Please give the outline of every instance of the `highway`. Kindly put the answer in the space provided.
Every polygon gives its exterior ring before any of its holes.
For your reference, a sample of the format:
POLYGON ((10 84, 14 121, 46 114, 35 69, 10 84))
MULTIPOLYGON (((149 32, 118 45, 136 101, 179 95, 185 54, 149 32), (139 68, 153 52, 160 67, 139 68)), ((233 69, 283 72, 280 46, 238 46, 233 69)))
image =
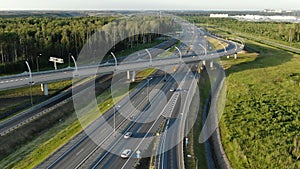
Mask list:
MULTIPOLYGON (((180 66, 173 75, 180 83, 178 87, 179 91, 169 92, 174 85, 175 81, 168 75, 166 80, 160 72, 149 81, 149 89, 146 80, 142 82, 129 94, 130 100, 123 99, 101 116, 93 121, 84 131, 79 134, 39 165, 35 168, 125 168, 134 168, 139 160, 137 153, 142 157, 147 157, 147 153, 152 152, 151 145, 158 140, 158 149, 154 152, 158 154, 155 161, 157 168, 184 168, 183 159, 183 147, 182 140, 186 123, 188 108, 197 86, 192 80, 196 76, 188 74, 189 70, 180 63, 190 63, 190 66, 203 60, 217 58, 234 54, 239 51, 242 50, 243 46, 229 41, 225 41, 229 44, 225 50, 220 50, 216 52, 209 51, 205 52, 198 45, 207 43, 202 36, 211 36, 200 29, 187 28, 186 33, 182 40, 185 45, 180 47, 184 55, 180 59, 176 54, 172 54, 167 58, 155 58, 150 61, 145 53, 137 56, 142 56, 134 61, 127 61, 114 65, 114 63, 106 62, 99 65, 91 65, 78 68, 76 76, 80 78, 87 77, 97 74, 113 73, 115 71, 121 72, 145 69, 146 68, 156 68, 167 67, 172 70, 174 65, 180 66), (120 154, 125 148, 129 148, 133 151, 128 159, 121 159, 120 154), (133 137, 124 140, 123 135, 129 131, 133 132, 133 137), (149 102, 148 89, 153 96, 149 102), (184 101, 184 107, 178 105, 180 101, 184 101), (136 109, 131 109, 130 104, 133 103, 136 109), (120 114, 118 110, 124 110, 125 114, 120 114), (112 130, 115 123, 116 131, 112 130), (193 46, 193 50, 189 50, 190 46, 193 46), (156 136, 158 132, 161 132, 159 136, 156 136), (162 101, 166 99, 165 103, 162 101)), ((37 84, 74 78, 74 68, 36 73, 33 76, 33 81, 37 84)), ((0 90, 5 90, 9 88, 17 88, 28 84, 27 74, 15 76, 5 77, 0 78, 0 90)), ((160 50, 150 49, 152 53, 156 52, 160 50)), ((84 91, 78 94, 84 96, 84 91)))
MULTIPOLYGON (((62 159, 56 162, 54 166, 53 164, 48 168, 74 168, 84 161, 90 152, 97 148, 97 146, 88 136, 77 146, 72 148, 72 152, 69 153, 62 159), (75 154, 80 154, 80 156, 78 155, 75 154), (67 159, 70 158, 70 160, 67 159)), ((146 88, 142 88, 138 87, 137 91, 133 91, 132 98, 133 102, 137 101, 137 103, 140 108, 147 109, 146 107, 150 105, 149 104, 145 96, 146 92, 146 88)), ((121 124, 116 127, 122 131, 119 133, 123 133, 131 128, 135 126, 132 121, 127 120, 116 112, 116 124, 121 124), (122 129, 126 131, 123 132, 122 129)), ((104 143, 111 134, 111 131, 107 130, 107 128, 103 125, 99 125, 97 130, 94 130, 93 133, 96 137, 100 139, 98 143, 103 142, 102 144, 108 144, 104 143), (99 132, 101 134, 99 137, 99 132)), ((171 83, 162 83, 163 80, 162 77, 157 77, 150 81, 149 89, 155 88, 160 88, 163 86, 169 86, 170 89, 171 83)), ((104 119, 108 120, 108 123, 112 124, 112 118, 114 110, 110 109, 107 113, 104 114, 104 119)), ((135 113, 141 113, 139 112, 130 112, 127 116, 133 116, 136 118, 140 117, 135 113)), ((119 108, 127 109, 126 103, 121 102, 117 105, 123 105, 119 108)), ((102 123, 97 121, 98 124, 104 124, 104 120, 102 123)), ((122 135, 118 134, 118 136, 122 138, 122 135)), ((145 85, 143 82, 141 85, 145 85)), ((110 143, 110 140, 106 141, 110 143)), ((115 152, 118 154, 120 152, 115 152)), ((164 90, 168 90, 168 88, 164 90)))
MULTIPOLYGON (((177 110, 178 106, 177 102, 179 101, 181 96, 180 91, 177 92, 172 92, 171 96, 167 96, 168 98, 168 104, 164 105, 164 104, 155 104, 157 106, 147 112, 143 113, 143 117, 140 117, 145 120, 152 116, 156 117, 154 121, 150 123, 142 124, 136 124, 136 128, 132 129, 133 133, 137 133, 129 141, 123 139, 118 143, 111 146, 112 151, 121 152, 126 148, 130 148, 133 152, 128 159, 121 159, 118 154, 111 154, 107 157, 103 159, 101 155, 98 161, 88 168, 119 168, 123 169, 128 168, 133 168, 139 160, 137 157, 137 152, 140 152, 140 157, 146 157, 151 156, 152 149, 151 144, 157 138, 155 136, 163 124, 167 123, 168 124, 170 120, 170 115, 174 116, 173 121, 177 118, 178 114, 172 112, 179 112, 175 110, 177 110)), ((177 71, 176 76, 183 82, 187 74, 183 69, 179 68, 180 70, 177 71)), ((168 90, 172 86, 172 82, 167 88, 168 90)), ((156 101, 159 103, 160 100, 156 101)), ((176 125, 175 123, 171 125, 176 125)))
POLYGON ((189 72, 189 76, 186 76, 179 88, 184 89, 188 89, 184 91, 186 92, 181 93, 181 100, 184 102, 184 106, 178 106, 178 103, 168 119, 164 127, 164 134, 160 138, 158 146, 155 166, 159 169, 178 168, 184 168, 183 155, 183 139, 186 134, 184 130, 188 120, 188 116, 192 116, 189 111, 189 108, 193 98, 196 93, 197 85, 196 78, 197 80, 197 74, 194 75, 189 72))
MULTIPOLYGON (((131 99, 133 102, 137 102, 137 108, 146 112, 138 115, 134 113, 141 113, 139 112, 133 112, 130 109, 126 112, 130 112, 124 119, 116 111, 115 118, 116 124, 120 124, 117 127, 118 131, 121 130, 120 134, 115 135, 115 133, 107 129, 105 125, 106 121, 96 120, 95 121, 98 125, 93 129, 89 129, 90 133, 89 132, 90 137, 80 135, 81 139, 76 143, 63 153, 58 158, 50 160, 40 165, 38 168, 111 168, 132 168, 138 159, 130 158, 128 160, 120 159, 119 155, 125 147, 134 148, 133 146, 138 145, 146 140, 148 142, 143 144, 143 148, 138 149, 142 152, 146 151, 148 147, 144 145, 148 145, 153 141, 151 140, 145 139, 149 133, 154 134, 158 131, 161 125, 165 120, 166 117, 161 115, 166 107, 174 106, 171 110, 169 107, 170 115, 173 111, 174 107, 178 98, 173 95, 176 98, 174 103, 167 104, 167 105, 156 103, 159 106, 149 108, 149 104, 142 93, 146 93, 145 88, 138 86, 133 95, 132 93, 131 99), (138 136, 144 139, 137 139, 135 144, 131 137, 130 145, 124 146, 125 143, 122 135, 130 130, 135 133, 134 137, 138 136), (130 117, 138 118, 138 120, 146 121, 150 116, 156 117, 154 122, 143 124, 135 123, 136 120, 131 121, 125 119, 130 119, 130 117), (144 133, 144 135, 135 135, 139 132, 144 133), (96 138, 97 145, 94 142, 96 140, 91 140, 90 138, 96 138), (100 157, 96 155, 100 153, 100 157), (116 138, 111 138, 112 136, 116 138), (160 114, 153 114, 158 113, 160 114)), ((167 93, 172 86, 174 82, 163 82, 163 79, 160 79, 157 87, 167 93)), ((114 109, 111 109, 103 115, 108 123, 112 124, 113 119, 114 109)), ((117 103, 121 108, 128 109, 126 103, 117 103)), ((153 87, 153 83, 157 83, 157 78, 150 81, 153 87)), ((177 70, 183 79, 186 75, 177 70)), ((171 97, 167 95, 168 100, 171 97)), ((159 102, 159 99, 155 100, 159 102)))

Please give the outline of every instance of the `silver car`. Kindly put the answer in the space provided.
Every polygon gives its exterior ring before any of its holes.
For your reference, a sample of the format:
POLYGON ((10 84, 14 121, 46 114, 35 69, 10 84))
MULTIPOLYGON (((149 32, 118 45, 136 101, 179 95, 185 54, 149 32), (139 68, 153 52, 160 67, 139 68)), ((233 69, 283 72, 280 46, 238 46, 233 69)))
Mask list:
POLYGON ((131 150, 130 149, 126 149, 121 153, 121 157, 124 158, 128 158, 131 153, 131 150))
POLYGON ((124 136, 125 139, 127 139, 131 137, 132 136, 132 132, 127 132, 124 136))

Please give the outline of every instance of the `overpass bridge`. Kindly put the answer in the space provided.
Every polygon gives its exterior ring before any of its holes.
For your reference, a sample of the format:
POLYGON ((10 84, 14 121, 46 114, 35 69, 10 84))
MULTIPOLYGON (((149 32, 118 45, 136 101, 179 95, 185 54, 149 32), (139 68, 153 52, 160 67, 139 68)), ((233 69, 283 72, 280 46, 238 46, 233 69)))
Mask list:
MULTIPOLYGON (((107 74, 115 72, 115 71, 122 72, 136 71, 148 68, 153 68, 172 65, 175 65, 183 63, 187 64, 191 63, 195 63, 208 60, 212 62, 212 60, 218 58, 231 55, 235 55, 242 50, 244 46, 228 40, 228 46, 224 49, 212 52, 205 52, 205 54, 199 55, 184 55, 180 57, 176 57, 174 54, 173 57, 166 58, 146 59, 142 59, 134 61, 123 62, 119 63, 116 61, 113 63, 106 63, 94 65, 83 66, 76 68, 68 68, 57 70, 38 72, 32 73, 32 82, 30 78, 29 73, 25 73, 17 75, 0 77, 0 91, 28 86, 28 85, 39 84, 46 84, 59 81, 65 80, 69 80, 75 77, 87 77, 92 75, 101 74, 107 74)), ((135 76, 134 72, 132 76, 135 76)), ((44 90, 48 90, 46 87, 44 90)))

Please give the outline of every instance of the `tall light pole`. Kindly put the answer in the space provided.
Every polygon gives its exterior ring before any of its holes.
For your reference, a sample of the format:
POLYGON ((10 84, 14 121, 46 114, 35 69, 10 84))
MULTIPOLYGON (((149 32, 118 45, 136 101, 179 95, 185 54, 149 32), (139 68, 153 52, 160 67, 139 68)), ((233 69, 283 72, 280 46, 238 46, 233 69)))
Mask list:
POLYGON ((113 52, 111 52, 112 57, 113 56, 115 63, 115 70, 117 70, 117 59, 113 52))
POLYGON ((147 78, 147 96, 149 102, 149 81, 153 78, 147 78))
POLYGON ((75 75, 77 75, 77 74, 78 69, 77 64, 75 59, 72 54, 71 57, 75 65, 75 75))
POLYGON ((113 109, 114 107, 114 115, 113 113, 114 117, 114 133, 116 129, 115 116, 116 110, 114 105, 113 109))
POLYGON ((32 88, 31 87, 33 82, 32 79, 32 74, 31 69, 28 62, 26 61, 24 62, 26 63, 29 73, 29 78, 30 82, 29 80, 30 89, 30 93, 31 105, 33 106, 32 90, 32 88))
POLYGON ((38 73, 39 71, 39 57, 43 55, 42 54, 38 54, 40 55, 37 55, 36 59, 37 71, 38 73))
POLYGON ((175 45, 175 49, 179 52, 180 60, 181 62, 182 60, 182 54, 178 47, 176 46, 175 45))
POLYGON ((150 65, 152 65, 152 56, 148 49, 145 49, 145 50, 148 54, 150 58, 150 65))
POLYGON ((201 44, 198 45, 203 48, 205 53, 206 56, 207 54, 207 49, 201 44))

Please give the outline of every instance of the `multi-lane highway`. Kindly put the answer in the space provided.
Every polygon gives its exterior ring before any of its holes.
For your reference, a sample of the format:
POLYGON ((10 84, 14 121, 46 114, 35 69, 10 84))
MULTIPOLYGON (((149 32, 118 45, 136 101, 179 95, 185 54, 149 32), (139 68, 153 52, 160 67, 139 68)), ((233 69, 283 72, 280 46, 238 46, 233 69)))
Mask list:
MULTIPOLYGON (((40 164, 37 168, 128 168, 132 168, 136 166, 140 158, 151 156, 156 154, 155 163, 156 168, 184 168, 183 157, 183 148, 182 139, 184 138, 187 115, 187 111, 197 87, 195 76, 188 70, 186 65, 181 63, 197 64, 201 61, 231 55, 241 50, 243 46, 230 41, 222 40, 228 44, 227 48, 214 52, 202 49, 200 44, 207 44, 203 36, 213 36, 205 32, 201 29, 187 26, 184 30, 184 37, 180 40, 186 45, 179 48, 184 55, 181 58, 174 54, 167 58, 158 58, 148 59, 146 53, 142 54, 140 58, 133 61, 125 61, 116 64, 109 62, 98 65, 80 66, 76 72, 76 77, 86 77, 97 74, 110 73, 116 71, 121 72, 145 69, 151 67, 156 68, 168 66, 172 70, 174 65, 179 66, 171 76, 176 77, 176 81, 169 75, 165 77, 159 73, 150 80, 145 80, 138 85, 129 95, 130 100, 123 99, 101 116, 93 121, 85 130, 76 136, 69 142, 40 164), (121 158, 120 153, 125 149, 133 150, 126 159, 121 158), (124 134, 131 131, 133 134, 130 138, 125 139, 124 134), (179 90, 170 90, 177 83, 179 90), (157 149, 153 149, 153 144, 158 144, 157 149), (178 103, 184 102, 183 106, 178 103), (132 109, 132 103, 135 109, 132 109)), ((42 83, 46 83, 73 78, 74 69, 64 69, 62 70, 41 72, 33 74, 33 81, 37 84, 42 83)), ((28 74, 4 77, 0 77, 0 90, 19 87, 28 85, 28 74)), ((160 53, 158 49, 150 49, 151 53, 156 55, 160 53)), ((79 92, 81 96, 84 96, 84 92, 79 92)))
MULTIPOLYGON (((106 121, 112 125, 114 109, 112 109, 104 114, 103 122, 97 121, 99 125, 96 130, 91 133, 91 138, 98 138, 101 140, 98 140, 101 146, 102 147, 97 146, 90 138, 85 136, 84 141, 80 141, 80 144, 71 148, 67 153, 60 157, 48 166, 50 168, 74 168, 82 166, 93 165, 86 162, 91 160, 88 158, 96 158, 89 155, 92 152, 98 151, 96 154, 103 154, 99 157, 96 157, 98 162, 94 163, 95 166, 99 166, 101 161, 102 164, 110 157, 112 158, 116 156, 119 160, 119 154, 121 150, 115 149, 109 151, 115 153, 106 153, 111 148, 110 144, 116 144, 115 141, 111 141, 110 138, 114 133, 111 133, 104 124, 106 121), (108 150, 103 150, 104 144, 109 144, 107 146, 108 150)), ((120 138, 116 140, 119 142, 124 142, 122 134, 130 130, 134 133, 133 137, 143 137, 143 134, 138 133, 144 133, 148 128, 143 125, 135 122, 135 121, 146 120, 151 113, 160 112, 158 111, 153 111, 147 99, 146 93, 146 88, 142 87, 138 87, 136 91, 131 94, 131 102, 135 102, 138 110, 143 110, 139 112, 128 110, 128 114, 125 118, 120 114, 116 113, 115 119, 117 126, 118 131, 115 135, 120 138), (133 117, 132 121, 127 120, 133 117)), ((170 97, 170 92, 168 92, 173 83, 169 76, 167 82, 164 82, 164 76, 160 76, 158 77, 154 77, 150 82, 149 90, 154 89, 161 89, 165 92, 167 97, 170 97)), ((122 101, 117 105, 120 105, 120 109, 128 109, 128 101, 122 101)), ((162 93, 158 93, 155 100, 151 105, 157 105, 164 106, 159 104, 159 98, 162 93)), ((139 85, 146 85, 146 83, 142 83, 139 85)), ((133 142, 133 138, 128 141, 133 142)), ((159 107, 155 107, 153 108, 159 109, 159 107)), ((150 123, 146 125, 146 126, 150 126, 150 123)), ((104 164, 107 166, 112 164, 104 164)))

